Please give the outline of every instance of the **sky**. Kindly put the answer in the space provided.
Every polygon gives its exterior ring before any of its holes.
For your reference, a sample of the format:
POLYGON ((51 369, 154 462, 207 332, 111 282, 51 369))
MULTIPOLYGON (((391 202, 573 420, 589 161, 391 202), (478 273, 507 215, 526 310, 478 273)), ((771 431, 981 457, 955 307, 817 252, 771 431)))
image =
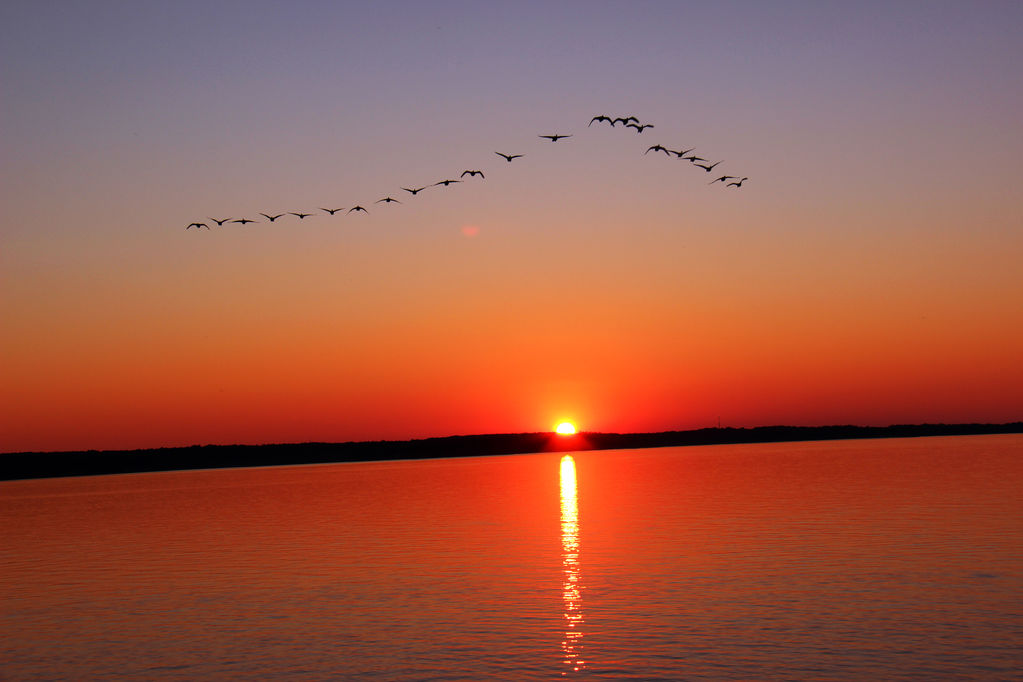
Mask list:
POLYGON ((999 422, 1023 420, 1023 134, 1018 117, 1023 108, 1023 4, 1016 2, 374 2, 12 2, 0 11, 0 452, 410 438, 477 433, 547 431, 566 418, 587 431, 656 431, 714 426, 999 422), (656 143, 722 162, 712 174, 646 148, 656 143), (588 121, 595 115, 634 116, 656 126, 641 133, 588 121), (402 190, 455 177, 476 168, 487 175, 412 196, 402 190), (707 184, 719 174, 749 177, 740 189, 707 184), (317 209, 359 205, 370 213, 328 215, 317 209), (258 224, 216 226, 209 218, 258 218, 258 224), (267 223, 259 213, 314 212, 267 223), (553 145, 537 135, 573 134, 553 145), (525 155, 507 164, 494 151, 525 155))

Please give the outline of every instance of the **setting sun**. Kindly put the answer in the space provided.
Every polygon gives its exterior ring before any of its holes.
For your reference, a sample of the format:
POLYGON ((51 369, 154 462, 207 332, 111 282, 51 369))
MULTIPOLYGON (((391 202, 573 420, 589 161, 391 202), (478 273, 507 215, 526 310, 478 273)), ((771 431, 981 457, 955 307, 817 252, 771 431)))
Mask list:
POLYGON ((570 422, 563 422, 558 424, 555 430, 557 434, 566 435, 572 435, 576 433, 576 427, 570 422))

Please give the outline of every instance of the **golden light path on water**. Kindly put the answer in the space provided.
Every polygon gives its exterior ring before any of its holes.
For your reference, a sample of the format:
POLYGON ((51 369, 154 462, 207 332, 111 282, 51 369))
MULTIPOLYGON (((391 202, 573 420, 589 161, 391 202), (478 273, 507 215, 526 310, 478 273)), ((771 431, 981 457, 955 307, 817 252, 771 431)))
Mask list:
POLYGON ((561 460, 560 474, 561 530, 564 579, 563 584, 563 595, 565 630, 561 646, 564 657, 564 663, 576 671, 585 667, 585 661, 581 658, 582 640, 583 634, 580 627, 583 623, 582 604, 580 589, 579 560, 579 531, 576 474, 575 462, 571 455, 564 455, 561 460))

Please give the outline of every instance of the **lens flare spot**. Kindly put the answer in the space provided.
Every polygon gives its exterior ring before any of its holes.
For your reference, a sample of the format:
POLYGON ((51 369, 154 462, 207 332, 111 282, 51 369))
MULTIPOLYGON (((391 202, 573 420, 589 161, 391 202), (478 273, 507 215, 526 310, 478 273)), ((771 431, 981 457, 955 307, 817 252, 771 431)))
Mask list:
POLYGON ((478 235, 480 231, 479 227, 475 225, 466 225, 461 228, 461 233, 466 237, 470 238, 474 237, 478 235))

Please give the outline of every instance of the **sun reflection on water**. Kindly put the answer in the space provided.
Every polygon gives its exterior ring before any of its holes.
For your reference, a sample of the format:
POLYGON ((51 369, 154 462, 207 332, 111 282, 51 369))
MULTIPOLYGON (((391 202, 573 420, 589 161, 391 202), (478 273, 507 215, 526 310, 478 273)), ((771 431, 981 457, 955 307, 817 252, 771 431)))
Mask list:
POLYGON ((564 575, 563 592, 565 631, 561 646, 564 663, 576 672, 586 666, 581 654, 583 634, 580 627, 583 623, 579 562, 579 532, 577 491, 575 462, 571 455, 564 455, 561 460, 560 476, 561 496, 561 529, 563 568, 564 575))

